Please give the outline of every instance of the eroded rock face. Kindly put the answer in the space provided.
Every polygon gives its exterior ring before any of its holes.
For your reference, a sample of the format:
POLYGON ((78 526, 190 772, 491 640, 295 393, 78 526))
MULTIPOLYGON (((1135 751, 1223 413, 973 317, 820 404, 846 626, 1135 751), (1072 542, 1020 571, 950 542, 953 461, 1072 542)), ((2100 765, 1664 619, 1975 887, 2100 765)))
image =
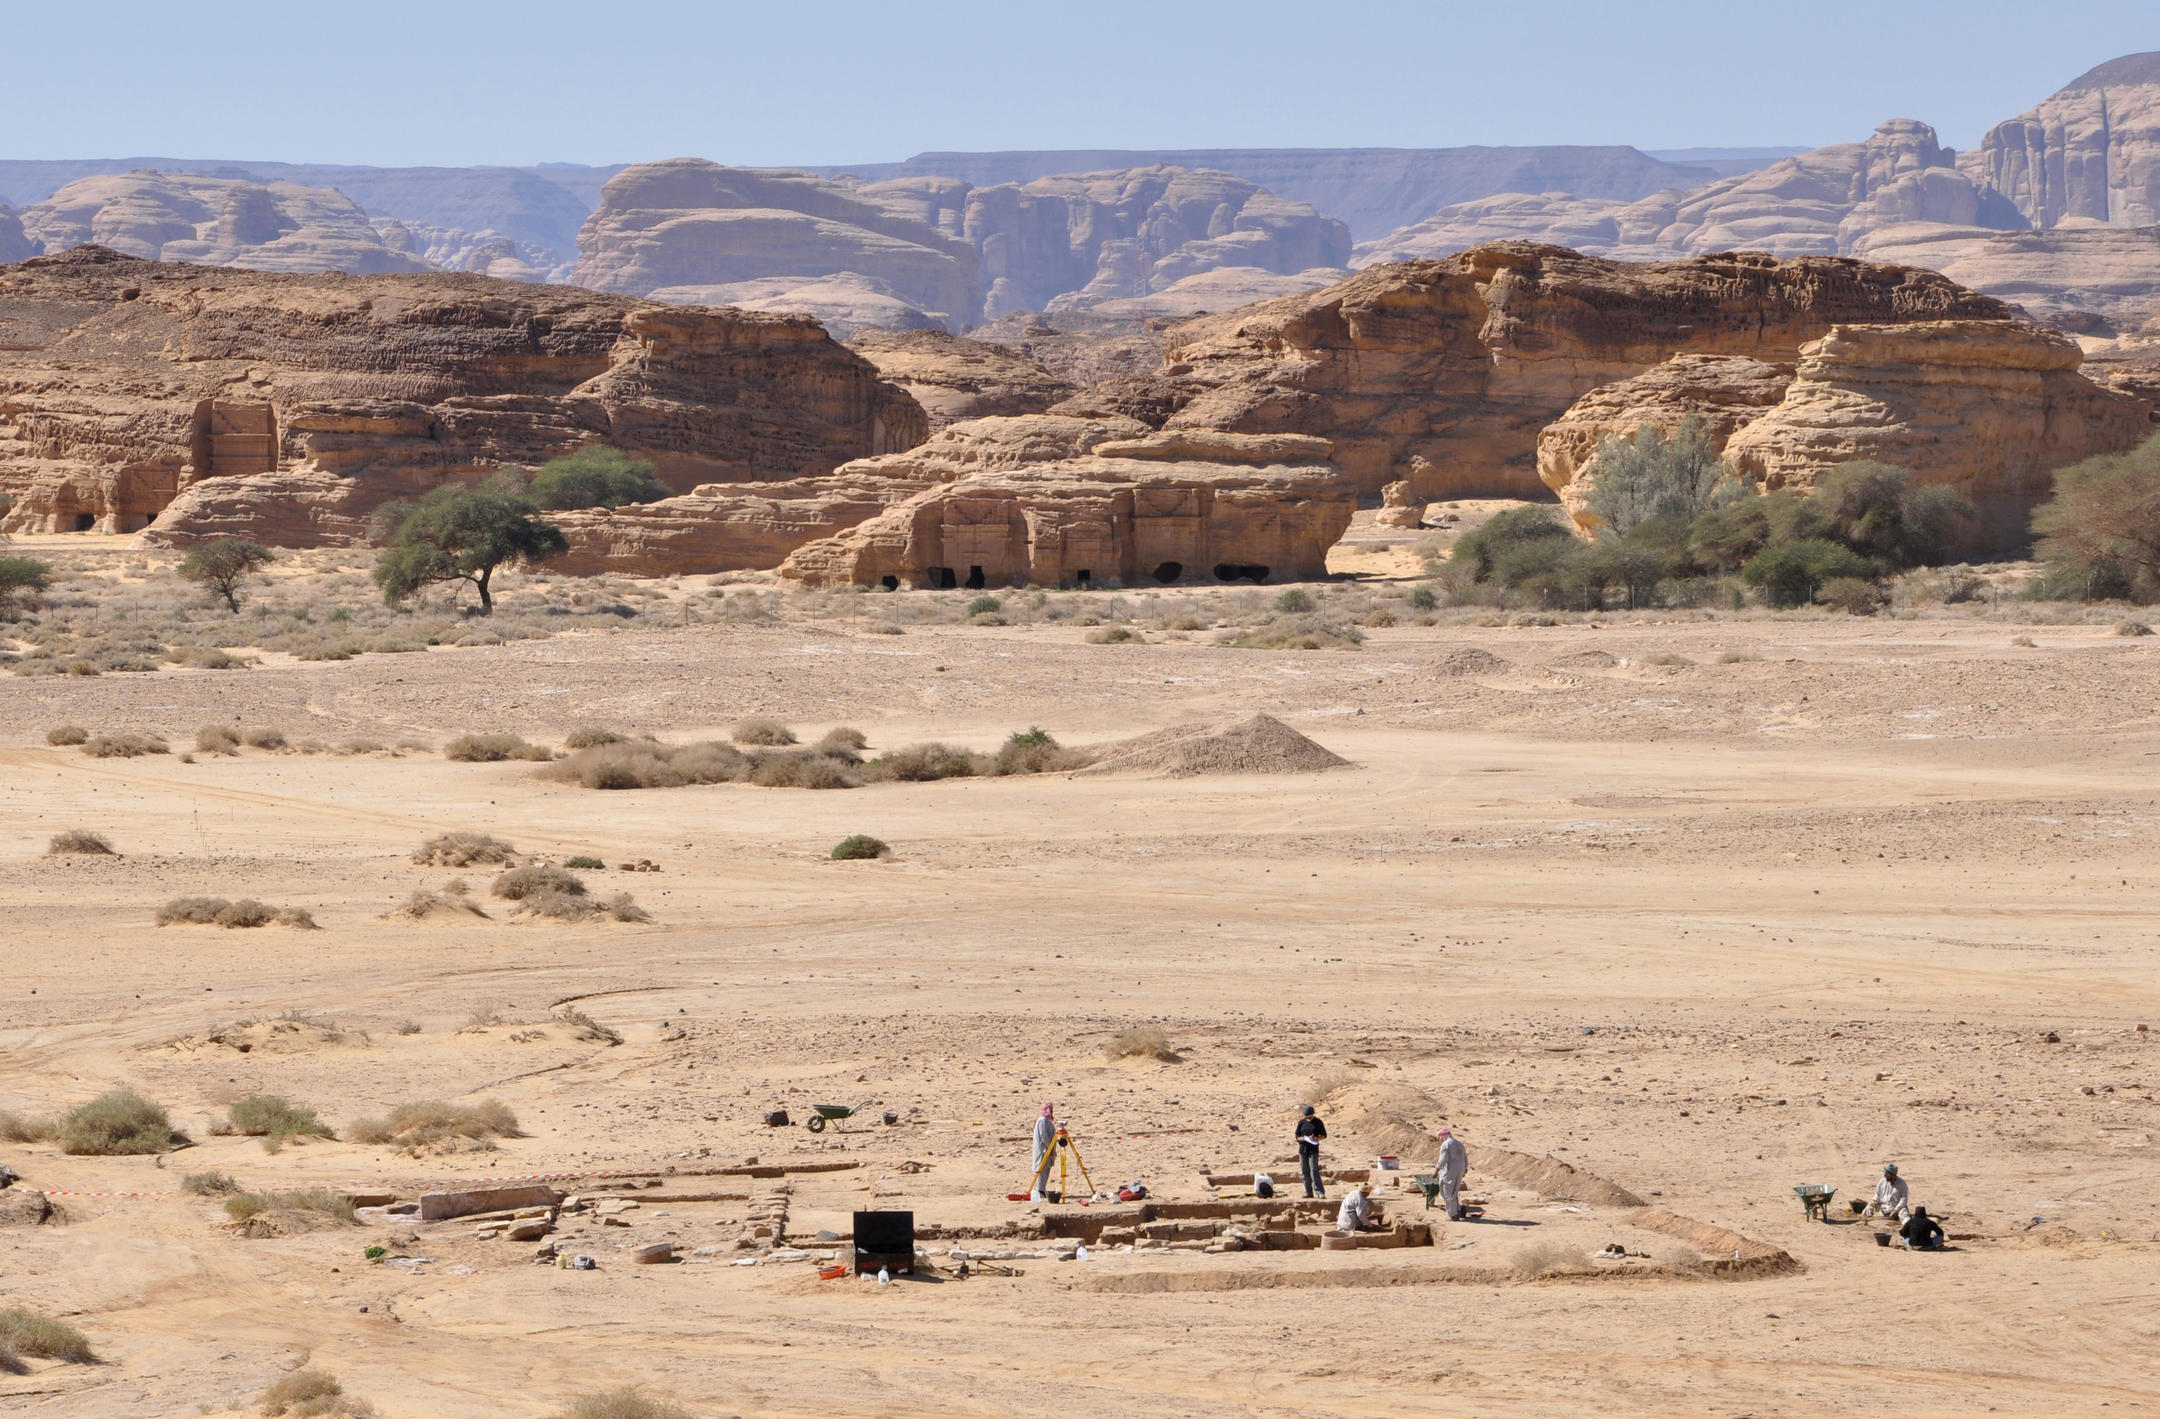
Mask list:
POLYGON ((960 420, 1040 413, 1076 392, 1072 385, 1055 377, 1042 363, 1004 345, 935 331, 865 330, 847 340, 848 347, 871 362, 885 379, 907 391, 926 411, 934 429, 960 420))
POLYGON ((22 226, 19 213, 5 203, 0 203, 0 265, 24 260, 37 253, 39 247, 29 239, 22 226))
POLYGON ((1589 391, 1688 352, 1745 356, 1773 363, 1794 360, 1801 346, 1839 323, 2009 317, 2009 308, 1929 272, 1820 257, 1780 260, 1757 253, 1727 253, 1656 266, 1615 263, 1552 247, 1504 242, 1437 261, 1378 266, 1320 292, 1172 325, 1164 332, 1166 369, 1192 395, 1167 428, 1314 434, 1332 440, 1336 462, 1369 498, 1393 481, 1410 481, 1418 498, 1545 497, 1536 458, 1539 433, 1589 391))
POLYGON ((0 269, 0 489, 16 499, 7 529, 137 531, 156 518, 151 540, 177 544, 214 531, 241 531, 266 542, 307 545, 356 537, 376 505, 454 480, 477 480, 503 464, 533 464, 593 441, 648 456, 670 486, 820 475, 851 458, 909 447, 928 433, 917 404, 805 318, 662 307, 568 287, 539 287, 457 275, 279 275, 142 261, 90 246, 0 269))
POLYGON ((1541 432, 1536 446, 1539 479, 1556 494, 1579 529, 1586 535, 1595 531, 1600 520, 1586 502, 1597 478, 1599 448, 1608 437, 1626 437, 1647 426, 1669 435, 1691 418, 1716 447, 1779 403, 1794 378, 1793 364, 1773 364, 1743 356, 1681 354, 1636 376, 1590 391, 1541 432))
POLYGON ((2160 334, 2160 227, 2125 228, 2076 223, 2047 231, 2003 232, 1914 224, 1886 227, 1858 241, 1857 251, 1867 259, 1926 266, 1962 284, 2016 304, 2035 319, 2072 334, 2106 337, 2148 330, 2160 334))
POLYGON ((2055 332, 2016 322, 1942 321, 1903 325, 1843 325, 1801 350, 1796 377, 1778 405, 1736 432, 1726 446, 1727 458, 1769 488, 1809 488, 1820 473, 1840 464, 1868 459, 1898 465, 1923 483, 1952 486, 1975 503, 1990 543, 2006 547, 2023 541, 2030 508, 2050 491, 2053 471, 2091 456, 2125 450, 2152 432, 2147 409, 2140 400, 2101 388, 2077 372, 2083 356, 2075 342, 2055 332))
POLYGON ((1090 455, 978 473, 918 493, 846 533, 807 544, 782 564, 782 575, 812 585, 953 586, 1167 584, 1183 581, 1307 579, 1325 574, 1325 553, 1348 526, 1355 504, 1355 489, 1325 457, 1325 443, 1220 434, 1157 434, 1100 443, 1090 455))
POLYGON ((93 243, 137 258, 270 271, 375 274, 431 270, 423 258, 389 247, 360 208, 337 190, 282 182, 269 184, 188 174, 140 172, 80 179, 20 213, 25 234, 50 254, 93 243))
POLYGON ((2117 59, 2090 71, 2032 109, 1989 130, 1974 158, 1978 176, 2005 196, 2035 227, 2050 228, 2079 219, 2130 228, 2160 223, 2160 53, 2142 53, 2117 59))

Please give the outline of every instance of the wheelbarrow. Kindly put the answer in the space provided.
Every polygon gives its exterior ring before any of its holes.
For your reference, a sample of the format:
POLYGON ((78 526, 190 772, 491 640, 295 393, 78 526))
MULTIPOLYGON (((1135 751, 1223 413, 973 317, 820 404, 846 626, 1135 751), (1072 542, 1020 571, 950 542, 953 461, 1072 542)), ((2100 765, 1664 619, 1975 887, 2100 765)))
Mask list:
POLYGON ((1425 1174, 1413 1174, 1411 1180, 1414 1187, 1423 1194, 1425 1210, 1430 1210, 1440 1194, 1440 1184, 1437 1176, 1425 1174))
POLYGON ((815 1115, 805 1120, 805 1125, 811 1132, 822 1132, 828 1123, 846 1120, 862 1110, 871 1106, 874 1100, 853 1106, 844 1106, 821 1104, 813 1105, 815 1115))
POLYGON ((1806 1218, 1828 1222, 1830 1203, 1837 1189, 1833 1186, 1819 1185, 1799 1185, 1792 1189, 1802 1202, 1806 1218))

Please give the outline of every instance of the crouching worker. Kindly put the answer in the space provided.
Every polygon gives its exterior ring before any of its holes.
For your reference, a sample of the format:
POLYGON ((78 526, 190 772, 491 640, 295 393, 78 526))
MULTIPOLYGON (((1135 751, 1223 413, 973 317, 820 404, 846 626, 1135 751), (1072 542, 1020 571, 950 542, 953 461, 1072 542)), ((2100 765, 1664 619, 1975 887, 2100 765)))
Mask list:
POLYGON ((1442 1128, 1438 1133, 1440 1147, 1434 1171, 1439 1193, 1445 1203, 1448 1220, 1461 1220, 1463 1213, 1460 1197, 1460 1188, 1467 1171, 1467 1152, 1462 1142, 1454 1137, 1450 1129, 1442 1128))
POLYGON ((1939 1223, 1929 1216, 1924 1206, 1913 1207, 1900 1229, 1899 1235, 1906 1249, 1931 1251, 1943 1249, 1944 1233, 1939 1223))
POLYGON ((1866 1215, 1893 1218, 1902 1222, 1910 1217, 1908 1184, 1899 1174, 1898 1164, 1886 1163, 1866 1215))
POLYGON ((1382 1224, 1373 1216, 1367 1184, 1356 1184, 1345 1196, 1338 1213, 1337 1228, 1346 1233, 1365 1232, 1383 1230, 1382 1224))

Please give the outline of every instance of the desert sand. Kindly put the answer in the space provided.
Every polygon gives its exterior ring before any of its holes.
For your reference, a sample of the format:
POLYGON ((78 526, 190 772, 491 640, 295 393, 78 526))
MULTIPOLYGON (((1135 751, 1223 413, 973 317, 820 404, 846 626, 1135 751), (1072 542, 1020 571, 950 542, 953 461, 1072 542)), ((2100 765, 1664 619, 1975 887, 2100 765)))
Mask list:
MULTIPOLYGON (((0 1409, 43 1416, 242 1414, 280 1373, 312 1363, 391 1416, 550 1415, 576 1393, 636 1383, 705 1414, 1716 1415, 2092 1413, 2160 1407, 2160 1227, 2151 1031, 2160 1012, 2156 640, 2003 607, 1890 618, 1676 612, 1375 626, 1354 651, 1233 650, 1198 637, 1093 645, 1077 625, 689 624, 317 663, 271 654, 252 670, 0 678, 1 1109, 45 1117, 124 1083, 165 1104, 193 1144, 163 1157, 65 1157, 48 1143, 0 1144, 0 1159, 63 1211, 47 1225, 0 1227, 0 1303, 54 1312, 89 1334, 102 1361, 0 1374, 0 1409), (584 723, 687 741, 766 714, 805 738, 853 725, 879 750, 934 739, 986 750, 1029 725, 1081 746, 1266 710, 1351 763, 1326 773, 1180 777, 1061 773, 809 791, 733 784, 605 793, 538 778, 533 763, 447 763, 438 753, 178 755, 208 722, 398 743, 504 729, 550 745, 584 723), (1289 1168, 1295 1108, 1317 1092, 1339 1169, 1397 1150, 1423 1170, 1441 1123, 1468 1141, 1480 1220, 1433 1224, 1436 1246, 1374 1251, 1119 1250, 1064 1260, 1025 1224, 1083 1209, 1014 1202, 1038 1105, 1055 1100, 1099 1188, 1142 1179, 1165 1202, 1237 1198, 1217 1177, 1289 1168), (546 1174, 598 1207, 564 1215, 547 1243, 597 1260, 590 1272, 535 1263, 536 1245, 372 1209, 358 1223, 249 1238, 179 1179, 214 1169, 255 1190, 319 1186, 407 1200, 452 1181, 546 1174), (305 1102, 336 1127, 414 1099, 502 1100, 524 1129, 492 1150, 409 1156, 375 1144, 217 1136, 226 1104, 260 1090, 305 1102), (594 890, 633 892, 652 924, 514 921, 477 870, 416 866, 413 849, 450 829, 496 834, 530 857, 598 856, 594 890), (1015 1251, 1016 1276, 831 1282, 746 1240, 754 1211, 815 1257, 868 1206, 912 1208, 942 1269, 950 1247, 1015 1251), (1844 1209, 1894 1159, 1953 1238, 1942 1255, 1885 1250, 1844 1209), (320 931, 153 925, 175 895, 247 896, 312 912, 320 931), (175 755, 100 760, 43 739, 60 724, 165 734, 175 755), (384 914, 460 875, 490 916, 415 925, 384 914), (1105 1040, 1152 1023, 1178 1058, 1108 1060, 1105 1040), (75 827, 106 834, 118 856, 45 856, 49 836, 75 827), (885 860, 830 861, 833 843, 862 831, 892 844, 885 860), (1804 1220, 1793 1186, 1837 1185, 1834 1222, 1804 1220), (774 1178, 723 1172, 749 1161, 853 1166, 774 1178), (810 1134, 810 1105, 868 1103, 858 1117, 810 1134), (641 1267, 630 1249, 664 1240, 682 1260, 641 1267)), ((1375 577, 1415 570, 1404 547, 1352 538, 1337 560, 1375 577)), ((1439 1218, 1377 1173, 1389 1217, 1439 1218)))

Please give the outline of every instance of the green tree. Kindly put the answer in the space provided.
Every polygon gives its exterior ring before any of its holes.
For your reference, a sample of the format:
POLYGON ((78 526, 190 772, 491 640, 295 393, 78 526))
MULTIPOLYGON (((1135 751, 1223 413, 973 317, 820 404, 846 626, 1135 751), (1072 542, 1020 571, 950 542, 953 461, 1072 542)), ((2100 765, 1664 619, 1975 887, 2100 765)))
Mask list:
POLYGON ((373 576, 388 603, 395 605, 428 585, 458 581, 469 582, 479 593, 481 615, 492 614, 491 576, 503 564, 536 564, 567 552, 567 541, 559 528, 542 520, 530 499, 492 487, 443 486, 377 524, 387 529, 373 576))
POLYGON ((1595 460, 1598 473, 1587 496, 1587 506, 1600 520, 1600 535, 1625 536, 1643 523, 1664 518, 1688 520, 1747 495, 1748 485, 1730 470, 1697 419, 1690 415, 1670 435, 1651 425, 1642 425, 1628 435, 1610 435, 1600 443, 1595 460))
POLYGON ((1951 560, 1971 541, 1975 513, 1970 503, 1952 489, 1936 485, 1916 485, 1907 471, 1891 465, 1862 461, 1831 468, 1819 478, 1807 501, 1820 517, 1820 535, 1840 542, 1887 571, 1951 560))
POLYGON ((1459 579, 1477 582, 1496 581, 1512 586, 1523 576, 1552 563, 1577 545, 1574 535, 1561 523, 1555 509, 1546 505, 1530 505, 1501 512, 1477 529, 1463 535, 1451 547, 1446 569, 1459 579))
POLYGON ((652 463, 603 445, 587 445, 542 466, 531 480, 530 496, 542 510, 563 510, 647 503, 669 497, 669 490, 657 479, 652 463))
POLYGON ((1741 579, 1760 590, 1769 605, 1783 609, 1808 604, 1825 582, 1840 578, 1866 579, 1874 573, 1870 563, 1840 542, 1817 538, 1771 546, 1753 556, 1741 569, 1741 579))
POLYGON ((38 597, 50 587, 51 567, 49 563, 30 557, 10 554, 0 556, 0 619, 12 620, 24 609, 35 605, 38 597))
POLYGON ((240 610, 240 591, 248 579, 275 560, 274 553, 268 548, 251 540, 229 536, 217 536, 192 545, 182 561, 177 573, 184 579, 203 586, 215 597, 222 599, 234 614, 240 610))
POLYGON ((2052 497, 2033 511, 2032 528, 2037 537, 2036 553, 2045 565, 2049 584, 2087 599, 2115 594, 2143 601, 2160 600, 2160 434, 2128 452, 2094 458, 2056 473, 2052 497))

